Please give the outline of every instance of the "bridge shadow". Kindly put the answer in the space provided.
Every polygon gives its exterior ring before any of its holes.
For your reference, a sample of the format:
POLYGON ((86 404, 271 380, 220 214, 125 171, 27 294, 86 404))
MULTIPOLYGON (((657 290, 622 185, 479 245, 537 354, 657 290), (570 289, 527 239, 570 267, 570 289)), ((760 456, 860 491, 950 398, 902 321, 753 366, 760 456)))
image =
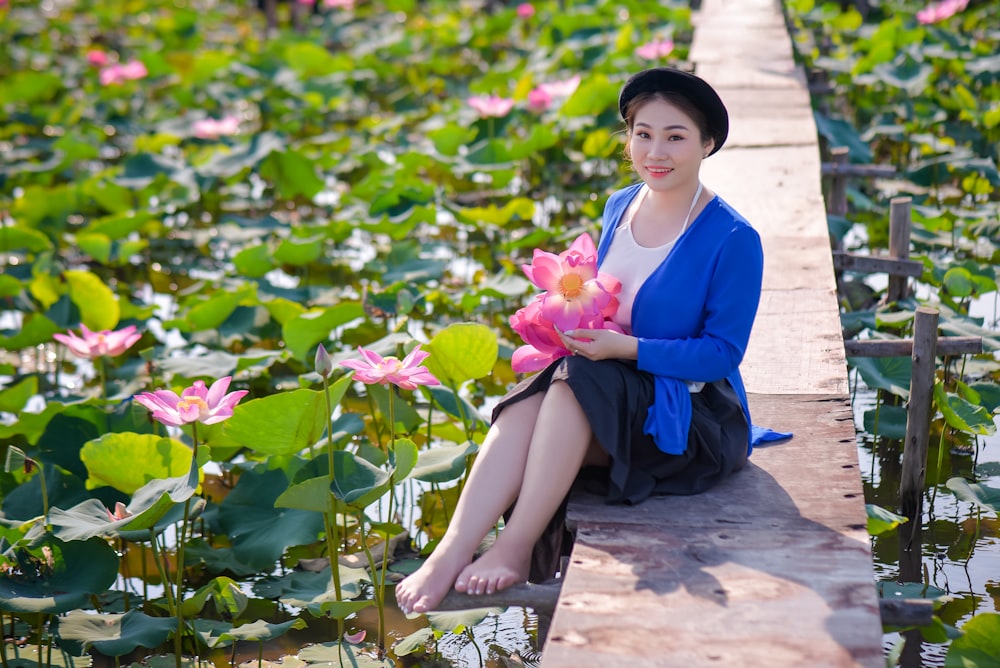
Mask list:
POLYGON ((802 648, 802 657, 823 646, 861 665, 881 664, 881 628, 866 518, 856 465, 834 463, 822 455, 810 458, 808 444, 788 442, 755 452, 745 469, 699 496, 656 496, 632 507, 607 505, 601 497, 575 492, 567 517, 577 532, 559 606, 570 601, 572 623, 584 638, 590 622, 616 625, 610 611, 616 606, 629 605, 628 620, 641 619, 644 610, 664 621, 663 633, 720 638, 723 628, 743 637, 753 627, 774 639, 774 629, 781 629, 802 648))

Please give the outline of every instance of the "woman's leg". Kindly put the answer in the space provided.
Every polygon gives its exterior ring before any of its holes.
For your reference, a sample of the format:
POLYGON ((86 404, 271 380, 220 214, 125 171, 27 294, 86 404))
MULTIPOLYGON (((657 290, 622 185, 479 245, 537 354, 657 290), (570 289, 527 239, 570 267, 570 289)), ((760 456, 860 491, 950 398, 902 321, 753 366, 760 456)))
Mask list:
POLYGON ((455 581, 456 590, 474 594, 492 593, 527 580, 532 549, 572 485, 583 464, 607 464, 607 455, 594 444, 589 422, 568 384, 560 381, 552 384, 542 400, 528 450, 517 501, 509 520, 491 548, 477 560, 463 569, 455 581))
POLYGON ((528 451, 544 394, 538 393, 506 407, 491 427, 478 454, 445 535, 432 554, 420 568, 397 585, 395 593, 398 605, 405 612, 425 612, 433 609, 451 588, 459 572, 469 564, 483 539, 513 502, 521 488, 528 451))

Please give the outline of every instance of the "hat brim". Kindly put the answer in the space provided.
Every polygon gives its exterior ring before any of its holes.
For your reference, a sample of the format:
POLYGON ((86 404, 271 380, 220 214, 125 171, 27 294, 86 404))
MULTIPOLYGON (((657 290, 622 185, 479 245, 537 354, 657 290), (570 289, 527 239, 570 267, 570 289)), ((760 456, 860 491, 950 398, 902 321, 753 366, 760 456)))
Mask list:
POLYGON ((691 101, 705 115, 709 134, 715 143, 709 155, 713 154, 719 150, 727 139, 729 126, 728 112, 720 97, 708 83, 693 74, 669 67, 661 67, 644 70, 635 74, 628 79, 622 88, 619 99, 619 111, 624 120, 628 104, 640 93, 672 92, 682 95, 691 101))

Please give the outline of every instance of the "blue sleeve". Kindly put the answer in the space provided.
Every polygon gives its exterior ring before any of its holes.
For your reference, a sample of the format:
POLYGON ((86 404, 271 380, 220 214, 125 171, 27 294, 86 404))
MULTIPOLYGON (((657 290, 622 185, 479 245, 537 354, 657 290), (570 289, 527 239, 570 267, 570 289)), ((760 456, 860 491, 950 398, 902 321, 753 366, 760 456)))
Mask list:
MULTIPOLYGON (((723 243, 714 265, 702 268, 701 276, 687 276, 686 280, 707 281, 705 288, 704 317, 700 332, 688 338, 638 338, 638 367, 654 374, 692 381, 714 382, 728 376, 737 369, 744 355, 760 299, 763 268, 763 255, 759 235, 751 226, 741 225, 732 230, 723 243)), ((701 290, 691 289, 692 294, 702 294, 701 290)), ((657 317, 670 318, 669 313, 657 317)))

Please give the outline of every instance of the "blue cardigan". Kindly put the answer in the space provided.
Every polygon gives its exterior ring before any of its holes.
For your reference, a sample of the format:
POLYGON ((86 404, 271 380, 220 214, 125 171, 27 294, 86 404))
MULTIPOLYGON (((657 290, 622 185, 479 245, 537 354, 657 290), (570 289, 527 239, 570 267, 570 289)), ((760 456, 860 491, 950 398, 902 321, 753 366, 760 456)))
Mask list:
MULTIPOLYGON (((654 374, 655 398, 643 428, 662 451, 678 455, 686 449, 691 418, 691 398, 685 381, 712 382, 727 378, 737 393, 747 420, 748 432, 752 432, 746 393, 738 367, 744 355, 760 298, 764 258, 759 235, 738 212, 716 195, 688 227, 668 255, 637 291, 632 311, 632 331, 638 339, 638 368, 654 374)), ((638 183, 613 193, 605 205, 602 233, 598 247, 598 265, 603 262, 621 218, 643 183, 638 183)), ((747 452, 752 452, 752 435, 747 452)))

